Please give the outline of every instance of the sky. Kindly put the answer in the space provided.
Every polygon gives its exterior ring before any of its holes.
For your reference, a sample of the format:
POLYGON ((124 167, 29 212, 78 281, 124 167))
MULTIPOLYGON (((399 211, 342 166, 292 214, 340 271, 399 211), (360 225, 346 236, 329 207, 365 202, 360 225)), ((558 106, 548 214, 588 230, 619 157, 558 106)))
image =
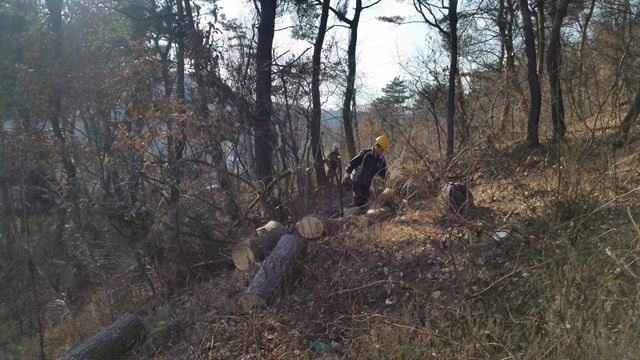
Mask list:
MULTIPOLYGON (((358 33, 357 56, 357 82, 360 101, 368 102, 381 94, 381 89, 396 76, 407 77, 405 72, 399 64, 415 55, 417 50, 426 47, 426 42, 433 34, 424 23, 397 25, 381 22, 376 17, 398 15, 403 16, 410 20, 417 20, 411 0, 382 0, 380 3, 362 12, 358 33)), ((247 24, 251 24, 254 9, 252 3, 245 0, 218 0, 217 4, 228 19, 236 18, 247 24)), ((288 31, 277 31, 274 38, 274 49, 276 53, 281 53, 289 49, 303 50, 311 45, 307 43, 301 43, 291 39, 288 31)), ((344 48, 345 58, 349 31, 343 27, 335 27, 332 31, 343 40, 340 45, 344 48)), ((286 27, 290 20, 285 17, 276 19, 276 29, 286 27)), ((341 102, 339 96, 329 100, 329 105, 333 107, 339 107, 341 102)), ((364 5, 370 4, 374 0, 363 0, 364 5)), ((335 16, 330 13, 330 19, 337 23, 335 16)), ((351 12, 346 15, 351 18, 351 12)))

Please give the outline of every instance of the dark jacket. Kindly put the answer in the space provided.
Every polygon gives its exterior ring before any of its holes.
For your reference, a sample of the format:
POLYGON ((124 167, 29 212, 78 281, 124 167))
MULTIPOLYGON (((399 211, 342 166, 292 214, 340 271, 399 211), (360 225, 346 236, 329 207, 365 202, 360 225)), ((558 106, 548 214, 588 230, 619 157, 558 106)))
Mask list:
POLYGON ((385 179, 386 173, 386 163, 384 157, 381 155, 376 158, 372 149, 366 149, 362 151, 355 157, 351 160, 346 170, 347 174, 351 173, 354 169, 358 168, 355 175, 352 180, 354 182, 360 183, 368 187, 370 187, 374 177, 378 175, 385 179))
POLYGON ((331 152, 330 152, 328 156, 328 163, 330 168, 334 168, 338 166, 338 162, 340 157, 339 151, 335 150, 331 152))

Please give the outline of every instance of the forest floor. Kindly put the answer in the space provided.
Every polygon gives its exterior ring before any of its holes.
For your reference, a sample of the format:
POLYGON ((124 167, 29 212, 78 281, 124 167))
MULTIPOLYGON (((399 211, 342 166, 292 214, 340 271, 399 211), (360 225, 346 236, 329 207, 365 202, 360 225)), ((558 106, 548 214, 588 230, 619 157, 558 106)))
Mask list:
MULTIPOLYGON (((143 291, 124 307, 143 317, 149 330, 145 343, 130 352, 130 358, 177 359, 272 359, 311 358, 380 359, 540 358, 568 359, 607 358, 634 359, 640 352, 640 227, 640 144, 636 142, 615 153, 602 143, 573 139, 572 149, 552 147, 530 156, 523 150, 483 152, 473 164, 465 164, 476 206, 464 218, 445 213, 428 191, 403 203, 392 217, 368 227, 357 227, 309 242, 305 260, 294 282, 266 309, 247 315, 236 300, 253 275, 226 267, 218 270, 207 280, 195 283, 169 303, 151 298, 143 291)), ((420 169, 406 177, 415 187, 426 186, 418 180, 420 169)), ((60 330, 53 337, 71 339, 78 338, 60 330)))

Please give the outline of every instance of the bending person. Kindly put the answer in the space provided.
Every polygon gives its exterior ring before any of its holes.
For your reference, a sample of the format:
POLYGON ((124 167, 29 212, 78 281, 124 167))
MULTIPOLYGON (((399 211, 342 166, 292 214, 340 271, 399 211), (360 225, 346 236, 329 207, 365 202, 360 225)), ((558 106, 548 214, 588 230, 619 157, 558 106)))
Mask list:
POLYGON ((354 194, 354 199, 353 206, 362 208, 366 206, 370 196, 370 189, 373 179, 377 175, 385 179, 387 166, 382 153, 389 147, 389 140, 385 135, 377 136, 374 146, 371 148, 363 150, 355 157, 350 161, 343 179, 343 183, 350 183, 354 194), (356 170, 352 177, 351 173, 355 170, 356 170))

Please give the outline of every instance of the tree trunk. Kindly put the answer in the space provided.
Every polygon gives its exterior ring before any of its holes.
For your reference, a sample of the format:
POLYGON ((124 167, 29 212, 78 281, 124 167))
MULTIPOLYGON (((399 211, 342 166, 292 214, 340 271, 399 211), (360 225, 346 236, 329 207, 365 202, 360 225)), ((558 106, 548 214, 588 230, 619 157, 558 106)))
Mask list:
POLYGON ((314 46, 312 61, 312 104, 313 102, 312 118, 310 126, 311 145, 317 182, 319 185, 328 183, 323 162, 322 161, 322 150, 320 146, 321 114, 320 84, 321 62, 321 54, 326 31, 330 0, 323 0, 319 27, 314 46))
POLYGON ((72 200, 77 200, 80 195, 76 167, 71 158, 66 137, 61 125, 62 109, 62 97, 63 87, 61 82, 64 81, 65 76, 62 67, 63 36, 62 27, 62 20, 63 0, 47 0, 46 3, 49 14, 49 20, 53 39, 51 59, 52 60, 50 76, 49 101, 52 130, 59 144, 63 168, 71 186, 68 193, 72 200))
POLYGON ((107 360, 116 358, 129 350, 139 339, 144 330, 144 325, 139 317, 125 312, 120 318, 110 325, 102 329, 95 335, 60 358, 60 360, 76 360, 87 359, 98 360, 102 359, 107 360))
POLYGON ((42 319, 42 315, 40 307, 40 304, 35 281, 35 267, 31 258, 28 261, 28 265, 34 300, 38 330, 39 338, 39 356, 41 360, 46 359, 46 355, 44 349, 44 328, 42 319))
POLYGON ((279 222, 269 221, 266 225, 256 230, 257 236, 246 239, 232 248, 232 259, 237 269, 244 271, 249 270, 253 264, 262 261, 271 251, 276 245, 279 239, 287 233, 287 229, 279 222))
POLYGON ((450 57, 449 80, 449 85, 447 103, 447 162, 452 161, 454 150, 455 107, 456 83, 456 78, 458 54, 457 23, 457 0, 449 0, 448 19, 449 17, 449 37, 450 57))
POLYGON ((460 145, 466 144, 470 136, 470 126, 466 112, 465 98, 462 83, 462 78, 459 68, 456 72, 456 98, 458 105, 458 125, 460 133, 460 145))
POLYGON ((621 124, 620 130, 620 134, 619 145, 623 145, 627 138, 631 127, 636 120, 640 112, 640 87, 635 96, 634 100, 621 124))
POLYGON ((585 51, 588 39, 588 28, 593 14, 596 0, 591 0, 589 3, 589 7, 586 14, 580 29, 580 33, 579 58, 578 73, 581 78, 584 70, 584 63, 585 51))
MULTIPOLYGON (((180 164, 185 146, 184 127, 179 121, 177 125, 180 129, 177 139, 173 136, 169 136, 167 140, 168 148, 168 170, 171 181, 169 203, 174 206, 178 203, 180 196, 180 192, 179 188, 182 177, 182 172, 180 164)), ((176 50, 176 97, 178 104, 180 114, 184 113, 185 97, 185 48, 184 39, 185 35, 184 28, 184 12, 182 0, 176 1, 177 9, 176 33, 175 33, 177 49, 176 50)), ((177 124, 171 123, 171 127, 177 124)))
POLYGON ((277 0, 260 0, 261 9, 260 14, 260 20, 258 28, 258 41, 256 51, 256 104, 254 120, 254 139, 255 161, 254 165, 256 180, 262 182, 265 188, 273 179, 273 136, 271 119, 272 103, 271 97, 272 91, 272 76, 271 72, 272 64, 272 48, 274 35, 276 10, 277 4, 277 0))
POLYGON ((540 147, 539 138, 539 123, 541 103, 541 95, 540 84, 536 64, 536 52, 533 28, 527 0, 519 0, 520 7, 523 20, 523 28, 525 39, 525 47, 527 58, 527 78, 529 86, 530 100, 527 129, 527 146, 531 149, 540 147))
POLYGON ((505 51, 505 65, 503 69, 503 76, 506 92, 504 102, 500 128, 500 132, 504 133, 508 121, 511 117, 511 110, 514 99, 511 93, 515 90, 517 83, 515 80, 516 75, 515 62, 515 55, 513 41, 513 22, 515 17, 513 0, 502 0, 501 5, 504 9, 504 23, 503 25, 504 29, 501 33, 502 40, 505 51))
POLYGON ((538 58, 537 69, 538 77, 542 75, 544 71, 545 39, 545 22, 546 24, 544 9, 544 0, 536 0, 537 18, 537 23, 538 45, 538 58))
POLYGON ((245 293, 241 295, 240 302, 243 308, 248 311, 264 306, 272 302, 277 292, 283 290, 283 286, 288 278, 293 275, 297 266, 302 259, 306 251, 306 240, 297 234, 282 236, 269 256, 261 263, 260 268, 248 287, 245 293))
POLYGON ((584 112, 589 102, 589 95, 588 84, 589 74, 586 74, 584 70, 587 44, 588 38, 588 31, 595 7, 595 0, 591 0, 589 3, 589 7, 580 28, 580 43, 579 48, 578 71, 578 103, 580 110, 584 112))
POLYGON ((566 130, 564 119, 564 109, 562 93, 562 87, 560 81, 561 55, 561 29, 563 20, 567 12, 568 0, 561 0, 555 3, 555 13, 553 17, 553 22, 547 55, 547 67, 550 89, 552 118, 555 140, 563 140, 566 130))
POLYGON ((360 16, 362 9, 362 0, 356 0, 356 5, 353 18, 350 22, 350 39, 348 47, 348 67, 347 82, 343 104, 342 115, 345 133, 345 138, 348 152, 350 158, 355 157, 356 153, 354 133, 352 124, 351 107, 355 89, 356 64, 356 51, 358 32, 358 28, 360 16))

